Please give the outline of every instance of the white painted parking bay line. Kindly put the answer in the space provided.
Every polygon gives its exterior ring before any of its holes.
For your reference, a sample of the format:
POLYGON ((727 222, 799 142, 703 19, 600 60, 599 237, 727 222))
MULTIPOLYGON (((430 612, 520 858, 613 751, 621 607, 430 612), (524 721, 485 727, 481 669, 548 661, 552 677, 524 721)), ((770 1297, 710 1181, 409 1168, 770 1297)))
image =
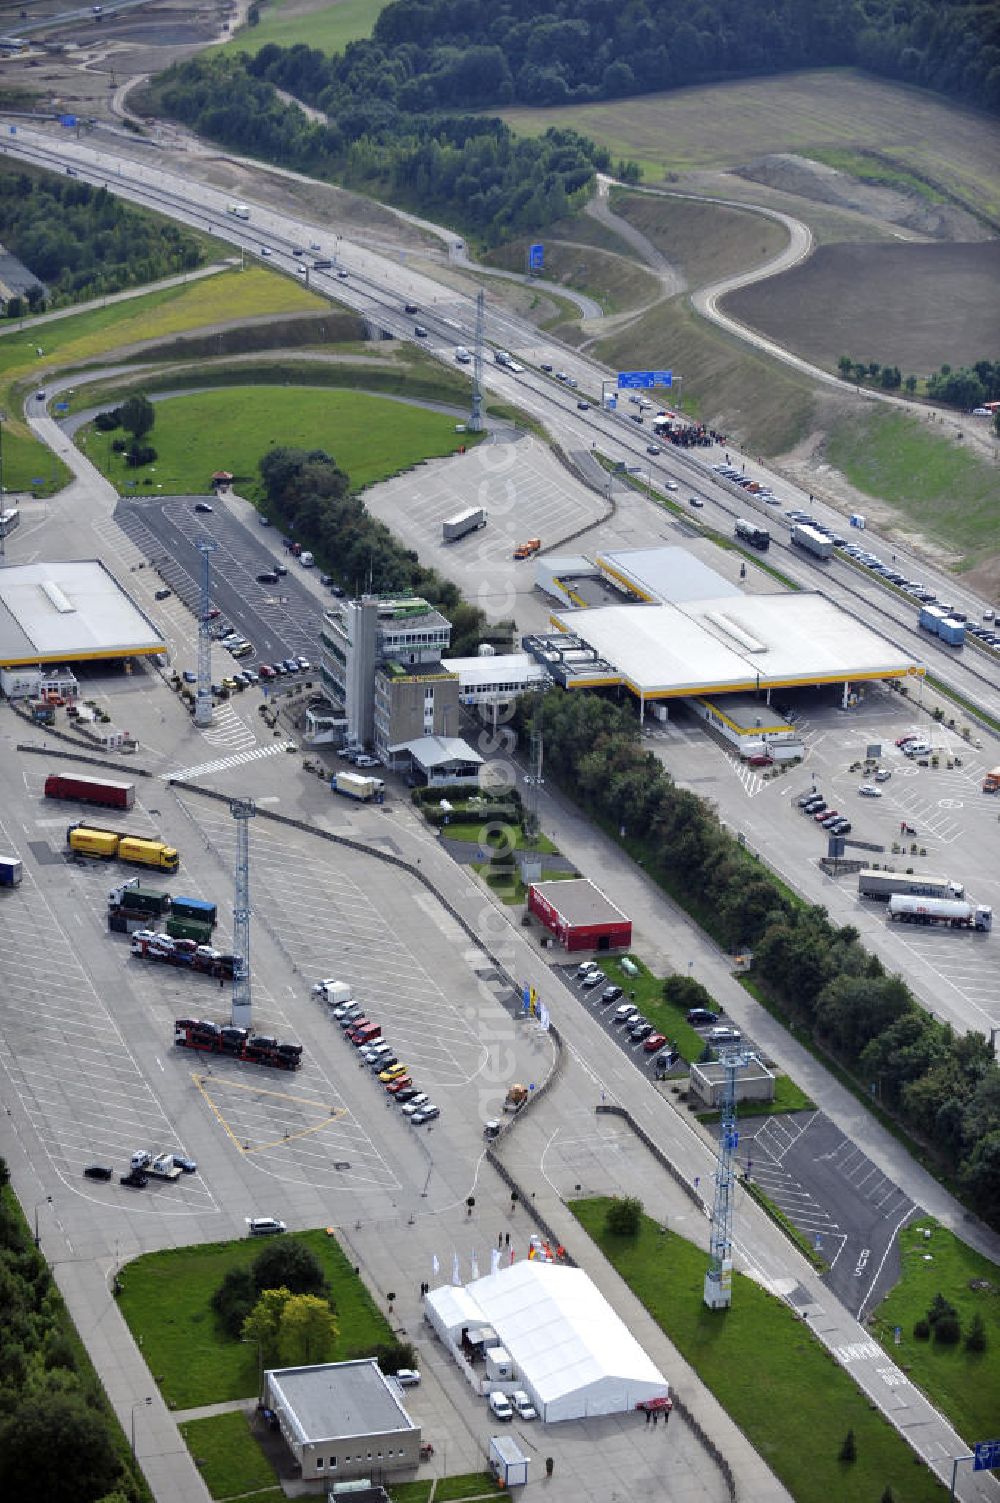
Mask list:
POLYGON ((219 758, 209 762, 171 771, 160 775, 161 780, 168 781, 175 779, 184 780, 210 773, 220 771, 279 753, 287 751, 287 745, 283 743, 276 743, 269 746, 255 747, 251 750, 239 752, 227 757, 219 758))

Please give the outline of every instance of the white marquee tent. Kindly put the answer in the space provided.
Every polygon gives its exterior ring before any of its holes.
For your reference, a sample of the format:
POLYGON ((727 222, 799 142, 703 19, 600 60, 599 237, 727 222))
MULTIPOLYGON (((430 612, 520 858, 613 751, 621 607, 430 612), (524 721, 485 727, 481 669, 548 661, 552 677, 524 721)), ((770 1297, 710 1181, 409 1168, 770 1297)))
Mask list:
POLYGON ((528 1390, 541 1417, 548 1422, 627 1412, 641 1402, 668 1396, 668 1383, 584 1271, 531 1258, 457 1289, 449 1285, 431 1292, 425 1302, 428 1318, 441 1335, 458 1342, 462 1327, 489 1327, 512 1359, 518 1384, 528 1390))

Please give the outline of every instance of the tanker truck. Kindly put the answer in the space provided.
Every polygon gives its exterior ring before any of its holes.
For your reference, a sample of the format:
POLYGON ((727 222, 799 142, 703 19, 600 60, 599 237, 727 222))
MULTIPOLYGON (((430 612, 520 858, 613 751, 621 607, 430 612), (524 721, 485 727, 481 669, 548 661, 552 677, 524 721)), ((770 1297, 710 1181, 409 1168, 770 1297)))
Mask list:
POLYGON ((990 907, 956 899, 946 899, 895 894, 889 898, 889 918, 894 921, 927 925, 937 925, 988 932, 992 926, 992 911, 990 907))

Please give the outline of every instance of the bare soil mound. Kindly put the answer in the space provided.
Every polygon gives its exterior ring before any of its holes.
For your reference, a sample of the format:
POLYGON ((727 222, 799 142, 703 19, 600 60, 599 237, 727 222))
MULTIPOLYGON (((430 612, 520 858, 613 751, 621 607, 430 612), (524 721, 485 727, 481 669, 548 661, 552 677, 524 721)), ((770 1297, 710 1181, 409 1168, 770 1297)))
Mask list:
POLYGON ((904 228, 917 235, 935 240, 975 241, 989 238, 991 232, 971 214, 954 204, 933 201, 919 192, 860 180, 850 174, 805 156, 792 153, 773 153, 733 170, 738 176, 816 203, 848 209, 904 228))
POLYGON ((840 354, 900 367, 903 374, 927 375, 945 362, 957 367, 990 358, 1000 344, 1000 240, 966 244, 940 243, 849 243, 820 246, 806 262, 788 272, 731 294, 722 304, 729 314, 820 366, 834 371, 840 354))

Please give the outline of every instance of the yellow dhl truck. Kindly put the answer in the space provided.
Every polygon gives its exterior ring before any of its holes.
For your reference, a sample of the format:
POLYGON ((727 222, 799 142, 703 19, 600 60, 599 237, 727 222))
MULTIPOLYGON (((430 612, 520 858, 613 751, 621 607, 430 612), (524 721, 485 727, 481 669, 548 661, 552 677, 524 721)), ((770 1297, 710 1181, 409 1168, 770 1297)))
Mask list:
POLYGON ((77 823, 67 829, 67 844, 72 852, 109 860, 113 859, 165 871, 177 871, 179 864, 178 850, 160 841, 77 823))

